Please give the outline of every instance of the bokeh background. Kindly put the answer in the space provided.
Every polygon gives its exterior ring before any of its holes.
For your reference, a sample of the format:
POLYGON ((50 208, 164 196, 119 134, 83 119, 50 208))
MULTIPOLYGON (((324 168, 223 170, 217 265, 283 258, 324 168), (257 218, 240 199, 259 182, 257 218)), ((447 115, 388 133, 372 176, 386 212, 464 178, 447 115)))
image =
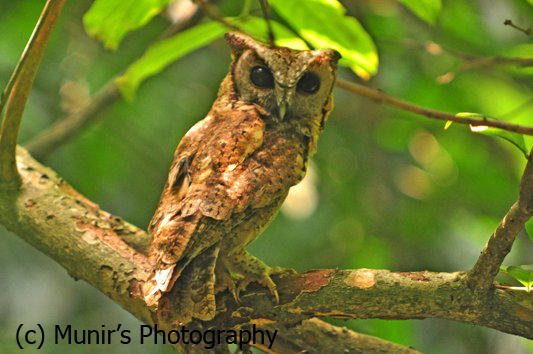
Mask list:
MULTIPOLYGON (((262 236, 251 245, 251 251, 267 263, 304 271, 313 268, 385 268, 397 271, 456 271, 470 268, 489 236, 516 197, 519 177, 525 161, 520 152, 506 141, 471 133, 468 128, 455 124, 445 131, 442 122, 423 118, 335 89, 335 107, 314 158, 310 178, 296 188, 284 210, 262 236)), ((343 1, 350 14, 356 16, 375 41, 380 59, 379 73, 368 84, 393 95, 421 105, 448 112, 476 112, 533 125, 532 70, 510 66, 470 65, 452 51, 481 56, 502 55, 533 55, 532 37, 502 24, 508 18, 525 27, 533 25, 533 6, 525 0, 445 0, 436 25, 430 26, 394 0, 343 1)), ((145 229, 155 208, 175 146, 186 131, 208 112, 229 64, 229 50, 221 39, 188 55, 142 85, 134 101, 118 100, 100 113, 96 122, 42 159, 81 192, 103 208, 145 229)), ((116 328, 117 324, 136 332, 140 322, 86 283, 72 279, 65 270, 9 232, 0 227, 0 353, 17 351, 14 337, 17 325, 41 323, 50 335, 55 324, 80 329, 116 328)), ((116 52, 110 52, 85 34, 81 19, 92 1, 82 0, 68 2, 47 50, 25 113, 19 142, 26 143, 66 113, 80 108, 98 89, 123 70, 169 27, 170 16, 157 16, 143 29, 129 34, 116 52)), ((532 342, 492 330, 443 320, 429 319, 406 321, 364 320, 332 321, 337 324, 432 353, 533 353, 532 342)), ((0 86, 4 86, 33 28, 45 1, 22 1, 0 0, 0 86)), ((172 349, 164 345, 138 346, 135 337, 132 344, 70 346, 46 342, 40 353, 78 352, 83 353, 172 353, 172 349)), ((505 265, 533 264, 533 246, 525 233, 519 236, 505 265)), ((238 13, 241 2, 224 0, 221 10, 227 14, 238 13)), ((343 68, 338 76, 350 80, 358 80, 354 74, 343 68)), ((512 279, 501 276, 499 280, 517 286, 512 279)))

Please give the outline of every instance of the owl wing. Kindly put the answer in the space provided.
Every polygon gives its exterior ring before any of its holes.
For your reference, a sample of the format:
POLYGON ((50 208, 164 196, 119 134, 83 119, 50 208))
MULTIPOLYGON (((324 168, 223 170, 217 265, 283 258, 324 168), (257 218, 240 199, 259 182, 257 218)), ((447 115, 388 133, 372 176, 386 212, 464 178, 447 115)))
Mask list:
POLYGON ((262 144, 265 124, 255 106, 246 105, 237 109, 233 108, 223 112, 212 111, 205 119, 198 123, 187 133, 178 146, 172 164, 168 179, 162 194, 158 207, 150 224, 149 230, 152 236, 150 247, 150 257, 155 267, 144 288, 145 299, 148 305, 156 304, 163 293, 169 291, 187 264, 206 249, 216 244, 223 235, 219 232, 208 232, 212 227, 229 219, 234 209, 238 206, 239 200, 232 199, 228 193, 234 183, 227 176, 248 158, 262 144))

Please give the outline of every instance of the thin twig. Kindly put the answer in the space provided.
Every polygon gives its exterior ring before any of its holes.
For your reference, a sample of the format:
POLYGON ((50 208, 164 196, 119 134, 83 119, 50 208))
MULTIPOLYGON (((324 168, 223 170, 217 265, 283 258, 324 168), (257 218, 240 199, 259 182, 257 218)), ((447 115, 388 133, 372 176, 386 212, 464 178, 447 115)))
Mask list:
POLYGON ((527 35, 531 35, 533 32, 531 28, 523 28, 514 24, 510 19, 508 19, 504 21, 504 25, 510 26, 522 32, 527 35))
MULTIPOLYGON (((480 56, 455 50, 434 42, 430 41, 423 43, 414 39, 406 39, 402 41, 402 45, 417 48, 423 48, 429 53, 436 56, 441 55, 445 53, 463 61, 457 68, 439 76, 436 81, 442 84, 450 83, 460 71, 461 72, 478 68, 484 68, 501 65, 514 65, 520 67, 533 67, 533 58, 519 57, 493 56, 480 56)), ((387 41, 390 42, 395 43, 398 41, 387 41)))
POLYGON ((275 40, 274 33, 272 27, 272 25, 270 19, 270 10, 268 2, 268 0, 259 0, 263 14, 265 20, 267 25, 268 33, 268 38, 270 47, 274 47, 275 45, 275 40))
POLYGON ((496 229, 489 239, 472 270, 468 274, 466 279, 470 289, 480 292, 486 291, 492 288, 494 280, 505 257, 510 251, 514 241, 519 232, 523 229, 525 224, 533 214, 533 155, 530 153, 526 167, 522 177, 518 201, 513 204, 496 229))
POLYGON ((507 64, 511 64, 524 67, 529 67, 533 66, 533 58, 510 57, 500 56, 488 56, 484 57, 471 54, 459 51, 448 49, 443 49, 450 54, 466 61, 471 61, 475 63, 480 66, 483 65, 492 65, 507 64))
POLYGON ((53 27, 63 7, 65 0, 48 0, 44 8, 33 32, 22 54, 18 64, 4 93, 6 94, 6 109, 0 133, 0 180, 5 183, 9 184, 17 181, 19 177, 16 165, 16 143, 21 120, 27 100, 45 48, 51 33, 53 27))
POLYGON ((533 135, 533 127, 520 125, 512 123, 482 118, 463 117, 459 117, 453 114, 438 111, 419 106, 393 97, 381 91, 359 84, 342 80, 336 80, 336 86, 343 89, 375 100, 379 102, 383 102, 392 106, 433 119, 445 121, 452 121, 461 124, 465 124, 473 126, 485 126, 497 128, 504 130, 527 135, 533 135))
MULTIPOLYGON (((408 38, 401 41, 401 45, 416 48, 424 48, 429 53, 436 56, 446 53, 454 57, 467 61, 478 61, 480 65, 489 65, 510 64, 525 67, 533 66, 533 58, 499 56, 480 56, 465 52, 455 50, 436 42, 430 41, 422 43, 416 39, 408 38)), ((390 41, 381 41, 384 43, 398 44, 398 41, 388 40, 390 41)))
POLYGON ((477 57, 469 54, 457 52, 447 51, 451 54, 465 61, 457 68, 438 77, 437 80, 439 83, 446 84, 452 81, 458 73, 483 67, 489 67, 495 65, 514 65, 522 67, 529 67, 533 66, 533 58, 525 58, 503 57, 497 56, 477 57))
POLYGON ((195 0, 204 11, 207 16, 213 20, 222 24, 233 31, 244 33, 246 32, 236 25, 229 22, 223 17, 219 10, 217 6, 212 4, 208 1, 204 0, 195 0))

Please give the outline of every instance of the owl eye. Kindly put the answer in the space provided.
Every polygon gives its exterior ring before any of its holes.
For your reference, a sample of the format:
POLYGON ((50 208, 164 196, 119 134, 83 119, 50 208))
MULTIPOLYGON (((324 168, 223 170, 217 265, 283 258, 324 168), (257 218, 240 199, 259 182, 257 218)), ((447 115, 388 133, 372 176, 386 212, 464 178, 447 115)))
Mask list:
POLYGON ((267 67, 263 66, 256 66, 252 68, 250 75, 250 79, 254 85, 260 88, 270 88, 274 87, 274 80, 273 76, 271 72, 267 67))
POLYGON ((320 81, 319 77, 315 74, 314 73, 306 72, 299 81, 297 85, 297 90, 306 93, 311 94, 315 93, 319 90, 320 86, 320 81))

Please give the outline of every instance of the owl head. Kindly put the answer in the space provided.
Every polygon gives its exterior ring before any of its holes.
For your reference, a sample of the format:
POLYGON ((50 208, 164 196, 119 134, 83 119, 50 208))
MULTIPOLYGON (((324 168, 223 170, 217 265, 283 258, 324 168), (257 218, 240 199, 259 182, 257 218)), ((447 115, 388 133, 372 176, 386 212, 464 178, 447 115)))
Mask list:
POLYGON ((225 37, 231 48, 233 57, 229 75, 232 81, 233 92, 239 100, 260 105, 270 114, 270 119, 279 122, 293 121, 295 123, 304 123, 323 126, 327 114, 331 108, 331 94, 335 78, 337 62, 340 58, 340 54, 333 50, 296 50, 280 47, 270 47, 247 36, 239 33, 227 33, 225 37))

